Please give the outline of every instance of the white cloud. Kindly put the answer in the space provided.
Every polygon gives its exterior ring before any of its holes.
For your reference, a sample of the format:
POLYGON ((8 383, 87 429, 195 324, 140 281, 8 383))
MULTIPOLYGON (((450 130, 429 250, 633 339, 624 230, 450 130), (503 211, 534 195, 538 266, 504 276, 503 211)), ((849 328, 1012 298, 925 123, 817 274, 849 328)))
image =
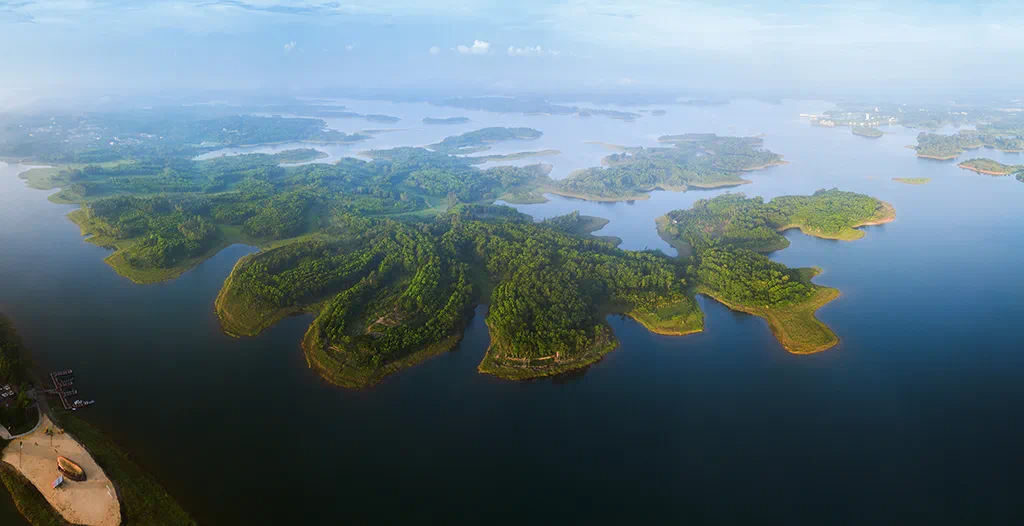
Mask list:
POLYGON ((441 51, 439 47, 437 46, 433 46, 428 49, 429 54, 434 55, 438 55, 441 51))
POLYGON ((620 77, 622 78, 618 79, 618 84, 621 86, 630 86, 635 84, 636 82, 635 80, 629 77, 620 77))
POLYGON ((283 48, 286 53, 294 51, 296 49, 297 45, 295 41, 291 41, 285 44, 284 44, 283 48))
POLYGON ((345 50, 349 51, 353 51, 351 50, 355 49, 356 45, 355 43, 351 43, 345 46, 345 50))
POLYGON ((540 46, 529 47, 529 46, 518 48, 511 45, 508 48, 507 52, 509 56, 557 56, 560 52, 556 50, 544 49, 540 46))
POLYGON ((489 53, 490 47, 490 43, 485 41, 475 40, 472 46, 459 45, 455 48, 459 53, 480 55, 489 53))

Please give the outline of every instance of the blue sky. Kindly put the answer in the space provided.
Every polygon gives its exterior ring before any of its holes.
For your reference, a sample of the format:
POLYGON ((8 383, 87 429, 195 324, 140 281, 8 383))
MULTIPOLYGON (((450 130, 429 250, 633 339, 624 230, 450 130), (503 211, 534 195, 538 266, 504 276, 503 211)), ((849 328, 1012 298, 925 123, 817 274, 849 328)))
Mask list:
POLYGON ((621 89, 763 87, 767 89, 888 85, 906 87, 939 83, 961 89, 994 81, 1011 88, 1024 85, 1024 71, 1019 66, 1024 55, 1024 9, 1012 2, 820 2, 795 6, 788 2, 715 2, 571 0, 554 2, 441 0, 412 2, 403 0, 295 1, 273 0, 128 1, 120 0, 0 0, 0 67, 5 73, 0 93, 55 93, 79 90, 264 89, 309 89, 327 86, 470 86, 495 90, 616 88, 621 89))

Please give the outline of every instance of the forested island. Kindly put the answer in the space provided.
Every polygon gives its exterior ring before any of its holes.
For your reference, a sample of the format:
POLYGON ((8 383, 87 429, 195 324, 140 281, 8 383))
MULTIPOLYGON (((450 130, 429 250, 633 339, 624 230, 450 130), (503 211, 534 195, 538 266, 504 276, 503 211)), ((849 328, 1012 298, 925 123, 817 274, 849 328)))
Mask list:
POLYGON ((865 234, 856 227, 886 223, 896 218, 892 206, 865 195, 834 190, 820 190, 809 196, 791 196, 779 197, 766 204, 761 198, 747 198, 741 194, 730 194, 699 201, 690 209, 669 212, 658 224, 663 238, 676 240, 680 248, 688 248, 692 258, 689 275, 697 293, 708 295, 733 309, 765 318, 782 345, 790 352, 803 354, 817 352, 833 346, 839 341, 834 333, 814 316, 816 310, 839 295, 837 290, 812 284, 811 278, 818 273, 818 269, 792 269, 772 261, 761 253, 787 248, 789 242, 778 232, 796 227, 806 234, 829 239, 854 240, 865 234))
POLYGON ((451 154, 466 154, 484 151, 490 149, 490 143, 512 140, 527 140, 539 138, 544 134, 536 129, 521 127, 516 128, 498 127, 489 127, 446 138, 441 142, 427 146, 431 150, 442 153, 451 154))
POLYGON ((470 119, 466 117, 460 117, 438 118, 426 117, 422 119, 423 124, 434 125, 442 125, 459 124, 466 123, 470 121, 470 119))
POLYGON ((874 127, 866 126, 852 126, 851 130, 853 134, 869 138, 879 138, 884 135, 882 131, 874 127))
POLYGON ((965 150, 985 147, 1010 152, 1024 151, 1024 138, 1018 137, 1004 137, 976 131, 963 130, 955 134, 943 135, 922 132, 918 136, 918 145, 914 148, 918 156, 941 160, 951 160, 961 155, 965 150))
POLYGON ((983 174, 999 176, 1009 175, 1019 172, 1024 172, 1024 165, 1008 165, 986 158, 972 158, 958 164, 958 167, 983 174))
POLYGON ((689 187, 708 188, 739 185, 749 182, 741 177, 742 173, 784 163, 782 156, 761 148, 763 139, 755 137, 721 137, 714 134, 685 134, 659 137, 659 142, 672 146, 651 148, 623 148, 622 153, 612 154, 604 159, 603 166, 577 171, 548 190, 552 193, 591 200, 605 200, 609 201, 643 199, 651 190, 658 189, 682 191, 689 187))

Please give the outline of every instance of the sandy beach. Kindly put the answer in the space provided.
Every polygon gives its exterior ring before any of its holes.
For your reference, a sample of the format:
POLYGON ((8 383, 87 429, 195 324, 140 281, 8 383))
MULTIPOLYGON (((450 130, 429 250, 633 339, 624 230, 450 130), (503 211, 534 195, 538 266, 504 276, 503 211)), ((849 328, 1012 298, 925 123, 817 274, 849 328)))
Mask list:
POLYGON ((55 509, 69 522, 89 526, 117 526, 121 522, 120 505, 110 480, 83 447, 69 435, 56 432, 52 437, 46 435, 46 429, 56 429, 49 417, 44 415, 40 424, 32 434, 14 440, 4 449, 2 459, 28 478, 55 509), (53 489, 51 484, 59 475, 56 458, 59 454, 75 462, 84 469, 87 479, 81 483, 67 478, 61 488, 53 489))

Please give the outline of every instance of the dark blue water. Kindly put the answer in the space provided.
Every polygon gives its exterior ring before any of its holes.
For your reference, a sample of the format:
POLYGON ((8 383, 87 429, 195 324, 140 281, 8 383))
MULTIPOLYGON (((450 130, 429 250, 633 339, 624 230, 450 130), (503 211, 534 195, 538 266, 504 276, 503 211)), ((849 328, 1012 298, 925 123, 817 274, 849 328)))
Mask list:
MULTIPOLYGON (((793 163, 752 174, 747 195, 779 196, 835 186, 876 196, 896 206, 897 222, 866 229, 866 238, 853 242, 825 241, 790 232, 791 247, 772 256, 787 265, 823 267, 817 282, 841 289, 842 296, 818 312, 842 339, 836 348, 811 356, 791 356, 779 346, 763 321, 700 298, 707 317, 705 332, 680 338, 652 335, 631 320, 608 319, 623 345, 596 366, 564 377, 520 384, 476 374, 488 340, 481 310, 457 350, 389 378, 373 389, 354 393, 328 385, 307 369, 298 344, 309 317, 290 318, 256 339, 234 340, 221 334, 211 307, 221 283, 248 247, 233 246, 172 283, 139 287, 117 276, 100 260, 107 252, 82 241, 63 208, 46 202, 44 193, 24 188, 13 167, 0 167, 0 310, 10 314, 44 368, 75 368, 81 391, 98 400, 87 416, 130 451, 203 524, 386 522, 626 521, 821 524, 938 523, 1019 523, 1024 517, 1019 495, 1024 486, 1024 426, 1017 415, 1024 406, 1024 277, 1024 183, 961 171, 952 164, 917 159, 906 148, 917 132, 899 129, 875 141, 837 130, 812 128, 795 115, 820 109, 818 102, 777 106, 742 102, 715 109, 672 109, 669 116, 646 124, 537 118, 526 123, 557 136, 560 150, 596 138, 594 125, 616 130, 612 143, 672 132, 766 133, 766 145, 793 163), (261 475, 238 470, 242 456, 259 461, 261 475), (907 186, 890 177, 933 177, 927 186, 907 186)), ((719 192, 657 193, 648 201, 607 205, 564 199, 519 208, 540 217, 576 209, 613 220, 604 231, 624 238, 626 248, 665 247, 654 231, 653 217, 719 192)), ((591 145, 581 145, 559 169, 594 154, 591 145)), ((984 150, 978 154, 1021 164, 1020 157, 984 150)))

